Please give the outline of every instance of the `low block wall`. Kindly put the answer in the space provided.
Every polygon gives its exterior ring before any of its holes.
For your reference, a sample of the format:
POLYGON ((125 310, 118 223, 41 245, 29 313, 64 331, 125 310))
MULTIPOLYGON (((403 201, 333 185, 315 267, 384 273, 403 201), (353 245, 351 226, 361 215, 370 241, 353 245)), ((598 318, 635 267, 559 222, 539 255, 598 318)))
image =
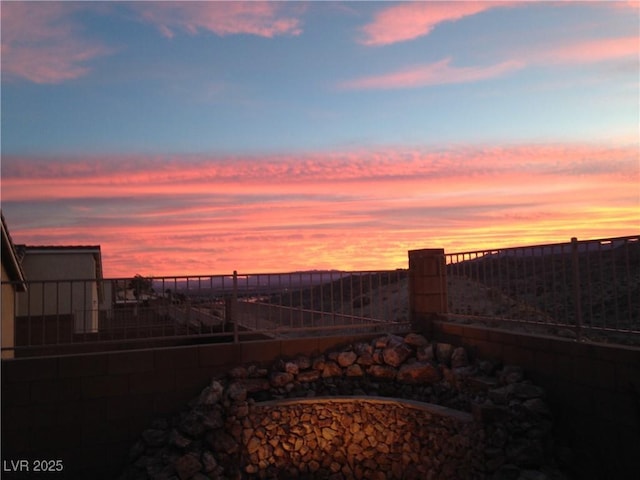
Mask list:
POLYGON ((249 415, 242 420, 243 438, 242 467, 245 472, 258 478, 276 475, 292 478, 308 475, 323 479, 333 474, 342 474, 346 478, 422 479, 427 478, 469 479, 482 477, 483 459, 483 432, 478 423, 468 414, 443 407, 415 401, 374 397, 326 397, 322 398, 271 401, 251 405, 249 415))
MULTIPOLYGON (((155 417, 169 415, 181 408, 210 382, 212 377, 228 371, 233 365, 269 363, 279 357, 322 352, 334 346, 369 338, 373 335, 362 335, 248 342, 236 344, 213 344, 168 348, 82 354, 53 357, 2 359, 2 460, 9 467, 2 472, 2 478, 33 478, 33 472, 16 472, 10 461, 42 459, 61 460, 64 469, 59 478, 79 478, 112 479, 122 470, 132 443, 155 417)), ((57 474, 49 472, 48 478, 57 474)))
POLYGON ((575 468, 575 478, 599 480, 613 478, 633 478, 640 469, 640 348, 578 342, 560 338, 518 333, 476 326, 434 321, 430 327, 433 339, 466 347, 475 358, 495 359, 507 364, 517 364, 525 369, 528 377, 546 390, 548 401, 554 413, 557 443, 568 448, 566 453, 572 458, 565 459, 575 468))
POLYGON ((422 335, 410 333, 405 336, 385 335, 310 357, 281 358, 265 369, 250 365, 235 367, 224 376, 216 378, 177 416, 153 421, 132 447, 130 459, 121 479, 133 480, 146 476, 190 478, 200 476, 211 478, 427 478, 447 480, 486 478, 544 477, 565 478, 555 467, 550 453, 552 424, 542 389, 525 379, 521 368, 516 366, 499 367, 491 362, 469 363, 464 348, 445 344, 432 344, 422 335))

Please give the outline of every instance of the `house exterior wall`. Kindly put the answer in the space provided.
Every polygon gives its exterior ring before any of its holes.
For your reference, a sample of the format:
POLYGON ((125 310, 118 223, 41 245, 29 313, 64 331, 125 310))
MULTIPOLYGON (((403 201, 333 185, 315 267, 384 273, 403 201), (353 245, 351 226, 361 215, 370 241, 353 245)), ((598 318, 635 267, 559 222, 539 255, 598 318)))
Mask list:
MULTIPOLYGON (((15 317, 14 292, 14 285, 2 283, 1 300, 1 329, 0 333, 2 349, 14 347, 15 317)), ((2 282, 9 282, 10 278, 3 263, 1 277, 2 282)), ((13 358, 13 350, 3 350, 1 354, 1 358, 13 358)))
POLYGON ((98 328, 98 312, 99 308, 98 293, 98 286, 96 280, 96 262, 93 253, 88 252, 66 253, 57 252, 55 253, 37 253, 25 255, 22 263, 23 269, 30 282, 28 292, 19 294, 18 311, 19 316, 41 317, 53 315, 74 315, 74 333, 96 332, 98 328))

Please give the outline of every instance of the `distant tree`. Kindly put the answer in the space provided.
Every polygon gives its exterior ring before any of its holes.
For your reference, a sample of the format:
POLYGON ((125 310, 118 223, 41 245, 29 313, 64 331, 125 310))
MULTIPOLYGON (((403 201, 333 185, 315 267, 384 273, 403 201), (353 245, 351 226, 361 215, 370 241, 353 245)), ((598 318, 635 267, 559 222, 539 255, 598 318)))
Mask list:
POLYGON ((153 287, 153 282, 151 278, 147 278, 137 274, 130 280, 129 284, 129 288, 133 290, 133 294, 136 299, 136 302, 134 311, 136 316, 138 315, 138 307, 140 300, 143 295, 149 295, 154 292, 153 287))
POLYGON ((149 294, 153 293, 153 282, 151 278, 146 278, 138 274, 137 273, 130 282, 129 286, 133 291, 134 296, 138 301, 143 294, 149 294))

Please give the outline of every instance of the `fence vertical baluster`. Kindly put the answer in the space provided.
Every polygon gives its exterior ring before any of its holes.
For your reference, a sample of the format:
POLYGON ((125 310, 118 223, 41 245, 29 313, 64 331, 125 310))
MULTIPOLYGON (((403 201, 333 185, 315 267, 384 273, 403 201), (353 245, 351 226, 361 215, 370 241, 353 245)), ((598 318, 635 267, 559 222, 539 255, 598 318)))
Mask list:
POLYGON ((197 334, 202 336, 203 332, 203 326, 201 310, 202 306, 202 280, 201 276, 197 276, 198 287, 195 305, 193 309, 193 314, 197 329, 197 334))
POLYGON ((310 307, 309 307, 311 319, 311 327, 315 327, 315 312, 313 300, 313 297, 315 297, 316 290, 315 281, 315 272, 310 272, 309 279, 311 284, 309 287, 309 303, 310 307))
MULTIPOLYGON (((538 283, 536 275, 536 269, 538 258, 536 255, 536 249, 532 247, 531 252, 532 276, 535 282, 532 291, 531 301, 538 311, 536 315, 543 313, 542 309, 538 307, 537 303, 538 283)), ((539 320, 546 323, 546 316, 544 316, 539 320)), ((542 252, 539 257, 541 262, 543 259, 542 252)))
MULTIPOLYGON (((587 293, 586 291, 588 310, 589 308, 588 317, 588 322, 586 322, 589 328, 594 327, 593 314, 593 297, 591 279, 591 249, 592 243, 588 241, 587 246, 587 253, 585 256, 585 267, 582 276, 586 276, 585 281, 586 287, 587 293)), ((585 323, 585 319, 583 317, 583 323, 585 323)), ((585 313, 583 311, 583 316, 585 313)))
POLYGON ((527 302, 530 297, 530 293, 531 289, 530 283, 525 280, 533 277, 528 275, 529 265, 527 261, 527 253, 530 249, 523 248, 522 251, 523 280, 521 282, 522 286, 522 290, 521 294, 524 301, 527 302))
POLYGON ((378 291, 376 296, 377 298, 378 311, 376 313, 375 317, 371 317, 380 320, 384 319, 383 308, 382 295, 383 297, 382 290, 382 279, 383 273, 379 272, 375 274, 378 280, 378 285, 377 289, 378 291))
POLYGON ((349 302, 348 301, 349 315, 350 319, 352 319, 354 314, 354 308, 353 301, 354 289, 353 280, 354 274, 355 273, 351 272, 348 278, 349 278, 349 286, 348 290, 349 302))
POLYGON ((303 285, 303 279, 301 271, 298 275, 298 279, 299 299, 300 299, 299 303, 299 307, 300 317, 299 315, 300 322, 300 326, 304 326, 304 310, 303 285))
POLYGON ((556 262, 555 260, 554 245, 551 245, 551 252, 550 256, 551 262, 551 281, 552 283, 551 288, 551 292, 553 308, 553 318, 554 322, 559 323, 557 304, 556 299, 557 292, 556 283, 556 271, 555 266, 556 262))
POLYGON ((509 271, 510 287, 512 294, 512 296, 516 302, 519 302, 518 291, 518 263, 519 259, 518 257, 518 253, 520 249, 516 248, 509 251, 511 260, 509 271))
MULTIPOLYGON (((171 306, 172 311, 175 312, 175 316, 172 322, 174 331, 174 335, 177 335, 179 331, 179 315, 181 308, 181 297, 176 299, 176 304, 171 306)), ((174 293, 177 294, 178 285, 177 281, 177 277, 173 277, 174 287, 174 293)))
MULTIPOLYGON (((385 309, 385 313, 392 323, 399 323, 399 314, 400 312, 399 307, 401 294, 400 283, 400 270, 396 269, 395 271, 389 273, 388 279, 389 285, 393 284, 395 290, 399 293, 396 295, 390 296, 385 309)), ((445 258, 445 272, 446 270, 446 256, 445 258)), ((393 288, 389 291, 393 292, 393 288)))
POLYGON ((69 295, 70 299, 69 304, 69 310, 71 314, 71 330, 72 342, 75 341, 76 336, 75 335, 75 329, 76 323, 75 314, 73 306, 74 305, 73 298, 73 290, 71 282, 69 282, 69 295))
POLYGON ((519 273, 521 266, 520 262, 521 260, 521 253, 524 249, 515 247, 517 248, 510 249, 510 251, 513 255, 513 260, 511 268, 511 273, 510 277, 512 281, 512 289, 515 300, 519 305, 521 302, 521 296, 523 292, 521 290, 521 285, 519 281, 519 273))
POLYGON ((522 292, 525 303, 530 303, 530 299, 532 298, 531 292, 533 290, 530 279, 534 278, 533 274, 528 271, 533 269, 531 268, 532 262, 529 261, 528 253, 531 252, 532 248, 527 248, 522 250, 523 275, 524 275, 522 282, 522 292))
POLYGON ((616 260, 616 251, 614 242, 610 240, 610 258, 612 271, 614 292, 615 318, 616 323, 615 328, 619 330, 620 314, 619 301, 619 297, 618 268, 616 260))
MULTIPOLYGON (((384 311, 383 301, 383 297, 387 297, 384 292, 384 288, 389 284, 383 284, 384 276, 384 272, 377 272, 374 274, 377 279, 377 291, 376 295, 377 301, 377 311, 375 314, 375 318, 372 314, 373 319, 377 320, 376 324, 379 322, 384 321, 385 318, 387 318, 384 311)), ((371 301, 374 301, 373 297, 371 301)), ((388 275, 387 278, 388 281, 388 275)))
POLYGON ((288 293, 289 301, 288 299, 289 305, 289 329, 293 329, 293 312, 294 304, 293 291, 292 274, 291 272, 287 275, 288 279, 288 293))
POLYGON ((87 335, 87 331, 91 331, 92 327, 91 322, 92 324, 91 311, 88 312, 90 314, 87 320, 87 313, 88 309, 89 305, 93 306, 92 298, 90 302, 87 301, 87 291, 88 281, 83 281, 83 304, 84 320, 84 329, 83 333, 85 340, 87 335), (89 323, 89 326, 86 325, 89 323))
POLYGON ((208 323, 207 334, 213 334, 215 329, 215 317, 214 312, 216 311, 215 292, 214 287, 213 276, 209 276, 209 285, 207 289, 207 294, 204 303, 206 310, 207 314, 205 318, 208 318, 208 323))
POLYGON ((32 328, 31 311, 32 296, 33 288, 35 284, 34 282, 29 283, 27 293, 26 311, 27 321, 27 335, 25 341, 27 346, 30 346, 32 344, 31 337, 32 328))
MULTIPOLYGON (((323 323, 324 313, 324 292, 323 277, 323 273, 321 270, 319 273, 319 298, 320 304, 316 307, 318 311, 318 316, 320 320, 319 324, 321 327, 323 323)), ((315 322, 314 325, 315 327, 315 322)))
POLYGON ((629 256, 629 245, 630 241, 628 239, 624 239, 624 246, 625 267, 626 275, 627 297, 627 312, 628 310, 626 321, 625 323, 630 327, 633 325, 632 320, 633 322, 632 316, 633 314, 631 296, 631 289, 632 281, 630 269, 629 256))
POLYGON ((55 336, 56 338, 55 343, 57 346, 60 342, 60 314, 59 301, 58 296, 60 292, 60 290, 58 287, 58 283, 57 279, 55 283, 56 291, 56 327, 55 336))
POLYGON ((268 314, 267 312, 268 320, 268 326, 272 325, 271 324, 272 318, 272 306, 270 301, 271 287, 271 276, 272 275, 268 274, 266 275, 267 279, 267 298, 268 306, 267 304, 268 314))
MULTIPOLYGON (((357 290, 356 294, 361 301, 362 293, 362 285, 363 281, 362 274, 361 272, 357 272, 357 278, 356 282, 357 282, 356 286, 357 290)), ((358 317, 359 316, 355 314, 355 310, 351 320, 352 324, 356 324, 356 317, 358 317)), ((357 307, 358 303, 356 301, 354 308, 357 309, 357 307)))
MULTIPOLYGON (((282 287, 282 275, 278 275, 278 307, 279 305, 278 312, 278 328, 281 328, 283 323, 283 314, 282 287)), ((271 302, 271 294, 269 298, 271 302)))
POLYGON ((44 334, 45 330, 46 320, 45 297, 46 283, 42 281, 42 290, 41 288, 42 296, 41 303, 42 307, 41 324, 40 322, 41 334, 41 344, 43 345, 46 343, 44 334))
POLYGON ((331 319, 329 323, 333 326, 335 325, 335 313, 334 292, 334 288, 335 286, 333 280, 333 270, 330 270, 329 273, 330 296, 330 319, 331 319))
POLYGON ((568 318, 567 313, 569 300, 567 299, 566 288, 567 288, 565 270, 565 248, 564 244, 559 244, 559 252, 557 255, 557 261, 555 262, 557 269, 556 276, 557 274, 557 282, 554 289, 558 292, 559 301, 558 304, 558 317, 557 321, 565 325, 569 326, 571 325, 570 318, 568 318))
POLYGON ((468 261, 466 260, 470 260, 470 254, 468 253, 463 253, 462 256, 462 261, 458 264, 461 269, 461 276, 466 279, 468 279, 469 275, 468 274, 468 261))
POLYGON ((481 259, 481 264, 479 272, 480 277, 479 278, 479 282, 486 287, 489 286, 489 271, 491 260, 491 251, 487 250, 482 252, 481 259))
POLYGON ((44 345, 46 344, 45 338, 46 320, 46 312, 45 305, 46 301, 45 292, 47 284, 44 282, 42 282, 42 290, 41 288, 42 296, 41 303, 42 307, 41 326, 41 344, 44 345))
POLYGON ((238 326, 238 314, 237 310, 238 294, 238 286, 237 271, 234 269, 233 274, 232 290, 231 313, 231 320, 233 323, 233 340, 235 344, 239 343, 238 326))
POLYGON ((511 278, 512 272, 511 265, 512 259, 511 252, 508 252, 505 250, 502 251, 507 253, 505 253, 505 276, 506 282, 505 280, 506 289, 507 293, 510 298, 514 297, 511 284, 511 278))
MULTIPOLYGON (((541 298, 544 299, 546 298, 546 278, 547 278, 546 274, 545 261, 546 257, 545 252, 543 246, 541 253, 541 298)), ((541 311, 545 312, 545 323, 550 315, 549 316, 548 308, 544 305, 542 301, 537 302, 537 303, 541 311)))
POLYGON ((166 294, 165 283, 165 277, 160 278, 160 292, 156 301, 157 314, 160 318, 162 336, 168 335, 166 328, 167 327, 168 309, 167 302, 168 304, 168 295, 166 294))
POLYGON ((602 253, 602 242, 598 242, 598 259, 599 267, 600 287, 602 290, 600 293, 600 297, 601 315, 603 326, 608 327, 607 322, 608 312, 606 311, 605 294, 604 290, 606 284, 604 278, 604 271, 602 253))
POLYGON ((339 299, 340 305, 340 322, 343 323, 345 318, 345 308, 344 285, 344 272, 340 271, 339 275, 340 289, 340 295, 339 299))
MULTIPOLYGON (((405 307, 408 313, 409 309, 409 296, 407 293, 407 298, 404 302, 401 295, 397 295, 395 308, 397 313, 394 317, 398 323, 402 318, 402 312, 405 307)), ((406 274, 404 270, 397 270, 398 274, 398 291, 401 291, 402 281, 406 278, 408 279, 409 275, 408 272, 406 274)), ((409 287, 409 280, 407 280, 407 284, 405 287, 405 292, 409 287)))
POLYGON ((581 302, 580 281, 579 260, 578 241, 576 237, 571 238, 572 254, 573 289, 574 307, 576 326, 576 330, 577 340, 580 341, 582 334, 582 323, 581 302))
POLYGON ((75 309, 79 312, 81 324, 80 327, 79 336, 84 342, 86 339, 86 335, 85 335, 87 327, 86 322, 86 282, 74 282, 73 279, 70 283, 70 288, 74 291, 77 287, 81 298, 79 303, 80 307, 75 309), (80 285, 76 284, 80 283, 80 285))

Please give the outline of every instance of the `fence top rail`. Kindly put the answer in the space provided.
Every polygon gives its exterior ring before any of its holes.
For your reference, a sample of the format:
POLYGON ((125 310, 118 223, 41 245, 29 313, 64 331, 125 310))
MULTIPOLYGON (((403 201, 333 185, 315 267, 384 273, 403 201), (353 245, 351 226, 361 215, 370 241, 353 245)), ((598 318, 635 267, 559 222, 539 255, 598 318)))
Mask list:
MULTIPOLYGON (((498 247, 474 250, 449 253, 445 251, 445 256, 448 257, 479 254, 483 254, 498 252, 519 251, 533 249, 545 249, 567 247, 573 244, 570 240, 569 242, 563 242, 544 244, 540 244, 524 246, 504 247, 498 247)), ((577 240, 577 244, 591 244, 598 243, 602 245, 618 242, 640 242, 640 234, 637 235, 633 235, 617 237, 595 239, 577 240)))
MULTIPOLYGON (((193 275, 141 276, 146 280, 161 282, 199 281, 206 282, 212 279, 218 279, 223 278, 232 281, 234 277, 241 281, 248 278, 273 277, 312 277, 317 278, 322 277, 328 279, 331 277, 336 277, 360 276, 378 274, 399 274, 406 273, 408 269, 398 268, 397 269, 381 270, 355 270, 351 271, 343 270, 316 270, 285 272, 245 273, 232 273, 193 275)), ((61 283, 82 283, 95 282, 100 283, 104 282, 129 283, 135 280, 135 276, 130 277, 96 278, 46 279, 26 279, 22 282, 20 281, 2 280, 1 284, 8 285, 23 283, 32 284, 61 283)))

